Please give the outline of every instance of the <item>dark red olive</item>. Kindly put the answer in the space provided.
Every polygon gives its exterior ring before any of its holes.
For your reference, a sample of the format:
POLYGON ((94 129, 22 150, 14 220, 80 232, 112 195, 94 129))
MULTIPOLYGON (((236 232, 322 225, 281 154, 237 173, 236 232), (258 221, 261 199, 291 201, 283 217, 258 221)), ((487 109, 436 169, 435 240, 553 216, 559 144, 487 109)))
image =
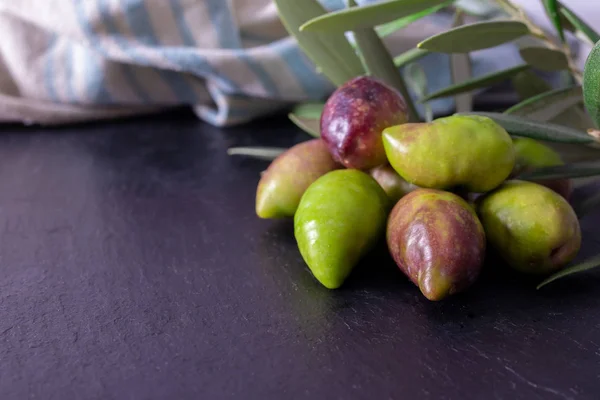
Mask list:
POLYGON ((329 98, 325 105, 320 121, 321 135, 334 159, 345 167, 364 170, 388 163, 382 141, 382 130, 388 127, 406 123, 408 119, 407 107, 404 99, 399 92, 380 81, 371 77, 361 76, 349 81, 337 89, 329 98))

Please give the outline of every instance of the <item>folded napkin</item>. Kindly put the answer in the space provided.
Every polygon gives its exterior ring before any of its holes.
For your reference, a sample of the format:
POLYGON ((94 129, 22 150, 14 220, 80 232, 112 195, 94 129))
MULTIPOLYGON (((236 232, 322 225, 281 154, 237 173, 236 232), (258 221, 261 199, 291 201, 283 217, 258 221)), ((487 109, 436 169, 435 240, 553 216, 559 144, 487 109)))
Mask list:
MULTIPOLYGON (((280 23, 274 3, 268 0, 0 0, 0 122, 58 124, 112 118, 119 116, 148 113, 174 106, 189 105, 201 119, 218 126, 239 124, 301 101, 324 99, 334 87, 318 73, 280 23)), ((394 54, 410 49, 422 39, 449 27, 450 15, 438 15, 415 22, 411 27, 389 37, 385 42, 394 54)), ((516 47, 503 46, 496 49, 478 52, 473 55, 474 75, 520 63, 516 47)), ((429 78, 430 91, 450 84, 446 55, 430 55, 421 62, 429 78)), ((343 8, 343 0, 320 0, 328 10, 343 8)), ((438 111, 452 107, 448 101, 434 103, 438 111)), ((520 0, 524 3, 540 2, 520 0)))

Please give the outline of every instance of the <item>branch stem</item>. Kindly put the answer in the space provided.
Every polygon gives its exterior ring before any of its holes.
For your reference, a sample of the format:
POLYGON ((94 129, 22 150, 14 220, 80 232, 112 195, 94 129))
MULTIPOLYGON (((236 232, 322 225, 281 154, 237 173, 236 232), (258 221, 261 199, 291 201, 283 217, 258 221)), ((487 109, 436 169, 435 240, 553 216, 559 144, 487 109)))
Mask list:
POLYGON ((524 23, 529 29, 532 35, 544 42, 547 47, 553 50, 557 50, 564 53, 568 61, 568 67, 569 71, 580 85, 584 79, 582 73, 577 66, 573 58, 569 47, 566 43, 562 45, 557 44, 554 40, 545 33, 544 30, 532 21, 522 8, 514 4, 509 0, 496 0, 499 6, 503 8, 506 12, 514 18, 524 23))

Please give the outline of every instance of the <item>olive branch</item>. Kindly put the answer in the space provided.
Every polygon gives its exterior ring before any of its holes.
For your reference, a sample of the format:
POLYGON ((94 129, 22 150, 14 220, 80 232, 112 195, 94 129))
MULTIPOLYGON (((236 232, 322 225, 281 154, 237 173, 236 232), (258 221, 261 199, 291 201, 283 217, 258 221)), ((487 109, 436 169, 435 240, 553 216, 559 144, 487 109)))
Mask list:
MULTIPOLYGON (((389 0, 357 6, 353 0, 348 0, 346 9, 328 13, 317 0, 274 0, 283 24, 318 70, 337 87, 360 75, 371 75, 399 90, 407 102, 410 121, 420 121, 416 104, 423 104, 426 121, 433 119, 429 102, 436 99, 454 97, 457 112, 464 114, 483 114, 493 119, 512 135, 531 138, 555 144, 560 152, 561 144, 581 146, 578 152, 587 161, 540 169, 528 173, 537 179, 548 179, 558 177, 576 178, 600 176, 599 150, 600 106, 600 35, 576 14, 558 0, 541 0, 555 32, 546 32, 519 7, 509 0, 479 0, 479 4, 493 17, 465 24, 465 16, 481 17, 465 1, 447 0, 389 0), (424 40, 417 47, 399 55, 391 55, 384 43, 385 36, 409 27, 415 21, 442 11, 455 13, 453 23, 447 30, 424 40), (523 64, 479 76, 471 76, 470 53, 512 42, 518 45, 523 64), (472 110, 474 92, 509 80, 522 101, 502 112, 477 113, 472 110), (428 93, 426 76, 417 61, 433 52, 449 54, 453 83, 448 87, 433 93, 428 93), (570 35, 594 45, 582 72, 577 66, 568 39, 570 35), (563 77, 561 87, 554 88, 538 75, 536 71, 559 73, 563 77), (350 31, 352 40, 345 36, 350 31)), ((319 120, 324 103, 298 104, 289 115, 292 122, 312 136, 319 137, 319 120)), ((271 160, 286 149, 256 148, 231 148, 228 152, 271 160)), ((540 286, 564 276, 600 265, 600 258, 564 270, 543 282, 540 286)), ((600 204, 600 195, 580 202, 586 206, 576 210, 580 216, 600 204)))

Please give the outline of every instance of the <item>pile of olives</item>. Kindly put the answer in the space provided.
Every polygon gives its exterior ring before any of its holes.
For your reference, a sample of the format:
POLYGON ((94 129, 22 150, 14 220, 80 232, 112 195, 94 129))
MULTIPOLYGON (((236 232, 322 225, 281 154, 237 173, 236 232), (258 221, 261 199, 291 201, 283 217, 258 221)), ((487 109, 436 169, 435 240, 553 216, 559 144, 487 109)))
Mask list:
POLYGON ((328 288, 339 288, 362 257, 385 237, 390 254, 402 272, 431 300, 439 300, 466 289, 476 281, 482 268, 487 243, 498 250, 508 266, 524 273, 546 275, 561 269, 577 255, 582 240, 579 222, 568 201, 572 188, 568 180, 529 182, 513 179, 519 174, 530 169, 563 164, 555 150, 528 138, 512 138, 502 127, 489 118, 478 116, 452 116, 438 119, 430 123, 408 123, 405 100, 396 90, 373 78, 360 76, 338 88, 326 102, 321 118, 321 138, 298 144, 276 158, 262 176, 257 189, 256 212, 260 218, 294 218, 294 233, 301 255, 318 281, 328 288))

